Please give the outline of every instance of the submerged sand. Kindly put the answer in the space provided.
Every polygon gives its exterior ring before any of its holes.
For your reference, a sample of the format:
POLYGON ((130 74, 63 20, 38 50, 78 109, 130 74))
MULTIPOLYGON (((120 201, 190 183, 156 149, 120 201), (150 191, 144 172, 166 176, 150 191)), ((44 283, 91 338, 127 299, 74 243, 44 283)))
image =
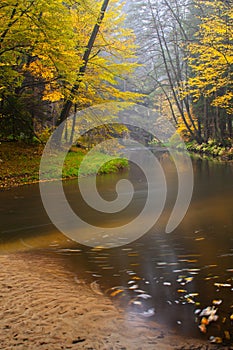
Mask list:
POLYGON ((0 349, 62 349, 111 350, 119 349, 124 350, 156 350, 168 350, 172 349, 187 350, 215 349, 212 345, 192 339, 185 339, 164 329, 158 324, 147 322, 135 315, 126 315, 114 306, 111 300, 104 296, 97 287, 93 288, 67 270, 57 261, 48 256, 34 256, 27 254, 0 255, 0 349))

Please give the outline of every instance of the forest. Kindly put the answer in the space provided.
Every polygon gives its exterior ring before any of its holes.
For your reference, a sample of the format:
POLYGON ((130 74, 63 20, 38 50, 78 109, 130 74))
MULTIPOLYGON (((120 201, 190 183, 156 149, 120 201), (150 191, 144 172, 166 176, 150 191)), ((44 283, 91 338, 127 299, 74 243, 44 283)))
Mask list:
POLYGON ((225 155, 232 159, 232 124, 233 102, 232 80, 233 74, 233 10, 232 1, 222 0, 203 1, 199 0, 164 0, 110 1, 88 0, 71 1, 51 0, 17 1, 10 0, 1 2, 0 9, 1 14, 0 51, 0 137, 2 141, 19 140, 44 143, 54 129, 72 112, 109 101, 121 101, 138 103, 156 110, 174 123, 178 133, 187 141, 189 148, 201 151, 209 150, 215 155, 225 155))
POLYGON ((0 219, 0 349, 31 349, 181 350, 233 350, 233 217, 232 213, 233 125, 233 0, 0 0, 0 192, 1 196, 0 219))

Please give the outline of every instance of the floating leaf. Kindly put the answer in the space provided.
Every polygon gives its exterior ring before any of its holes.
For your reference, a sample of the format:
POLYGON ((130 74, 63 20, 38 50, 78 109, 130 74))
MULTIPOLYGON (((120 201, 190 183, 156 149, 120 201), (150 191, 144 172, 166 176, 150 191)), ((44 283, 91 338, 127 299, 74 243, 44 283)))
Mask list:
POLYGON ((138 288, 138 285, 133 285, 128 288, 131 290, 133 290, 138 288))
POLYGON ((208 325, 209 324, 209 320, 205 317, 202 317, 201 322, 201 324, 208 325))
POLYGON ((199 314, 201 311, 201 309, 196 309, 194 312, 195 315, 199 314))
POLYGON ((221 287, 231 287, 231 284, 223 283, 214 283, 214 286, 221 287))
POLYGON ((203 324, 201 324, 198 326, 200 330, 202 333, 206 333, 207 331, 207 329, 205 325, 203 324))
POLYGON ((148 299, 153 297, 152 296, 148 294, 144 294, 146 293, 142 294, 140 294, 139 293, 138 298, 148 299))
POLYGON ((207 308, 203 309, 200 315, 201 316, 206 316, 215 315, 217 311, 213 305, 213 307, 209 306, 207 308))
POLYGON ((187 297, 186 300, 189 304, 195 304, 195 303, 191 298, 187 297))
POLYGON ((139 293, 145 293, 145 291, 140 289, 135 289, 134 292, 139 293))
POLYGON ((211 343, 220 344, 222 343, 222 338, 218 337, 213 337, 212 335, 209 339, 211 343))
POLYGON ((115 291, 114 291, 109 295, 112 297, 114 297, 120 293, 124 292, 124 290, 120 289, 115 291))
POLYGON ((191 297, 194 297, 199 295, 199 293, 189 293, 190 298, 191 297))
POLYGON ((219 316, 217 315, 211 315, 208 317, 208 321, 211 322, 213 322, 214 320, 214 322, 218 320, 219 316))

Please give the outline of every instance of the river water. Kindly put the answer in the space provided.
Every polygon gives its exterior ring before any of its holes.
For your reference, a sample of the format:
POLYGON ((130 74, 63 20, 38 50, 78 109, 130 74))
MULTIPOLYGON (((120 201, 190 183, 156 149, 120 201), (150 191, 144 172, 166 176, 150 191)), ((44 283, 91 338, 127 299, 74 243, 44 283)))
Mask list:
MULTIPOLYGON (((232 165, 193 158, 194 180, 194 188, 192 200, 187 213, 178 227, 171 233, 165 233, 165 226, 177 195, 177 176, 175 167, 168 153, 161 152, 159 158, 165 173, 168 186, 166 205, 160 218, 150 231, 132 243, 109 249, 91 248, 72 241, 57 230, 50 221, 42 205, 38 185, 21 186, 1 193, 1 232, 0 249, 1 253, 24 251, 39 257, 42 254, 61 257, 61 263, 94 286, 98 285, 103 291, 128 313, 135 312, 146 320, 154 320, 187 336, 202 337, 219 336, 232 343, 233 302, 233 198, 232 165), (217 310, 218 319, 207 325, 207 333, 202 333, 199 328, 201 319, 199 310, 209 307, 217 310)), ((98 190, 104 198, 110 200, 114 199, 116 183, 121 179, 129 179, 134 186, 135 196, 125 211, 115 214, 97 213, 82 202, 76 180, 64 181, 64 189, 68 200, 74 211, 84 219, 98 226, 117 227, 136 217, 142 209, 147 197, 147 185, 145 177, 138 167, 131 165, 130 170, 117 174, 103 175, 97 178, 98 190)), ((85 178, 86 186, 89 186, 90 178, 85 178)))

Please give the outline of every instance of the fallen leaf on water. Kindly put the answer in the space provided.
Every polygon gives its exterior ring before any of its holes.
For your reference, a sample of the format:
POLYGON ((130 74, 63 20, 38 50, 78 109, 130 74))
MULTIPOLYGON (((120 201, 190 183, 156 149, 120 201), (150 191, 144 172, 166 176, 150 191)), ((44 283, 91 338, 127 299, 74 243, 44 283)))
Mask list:
POLYGON ((125 291, 121 289, 117 289, 119 290, 116 290, 109 295, 112 297, 114 297, 120 293, 124 292, 125 291))
POLYGON ((203 324, 201 324, 198 326, 200 330, 202 333, 206 333, 207 330, 205 325, 203 324))
POLYGON ((152 296, 148 294, 144 293, 142 294, 140 294, 136 297, 146 299, 152 298, 152 296))
POLYGON ((138 289, 138 285, 133 285, 128 288, 131 290, 138 289))
POLYGON ((218 337, 211 336, 209 339, 211 343, 220 344, 222 343, 222 338, 218 337))
POLYGON ((214 300, 212 301, 213 305, 219 305, 223 302, 222 301, 221 299, 217 300, 214 300))
POLYGON ((231 284, 225 283, 214 283, 215 286, 220 287, 231 287, 231 284))
POLYGON ((133 301, 132 304, 136 305, 140 305, 141 307, 142 303, 143 302, 137 301, 133 301))
POLYGON ((199 293, 190 293, 188 294, 190 297, 194 297, 199 295, 199 293))
POLYGON ((189 298, 186 298, 186 301, 190 304, 195 304, 195 300, 194 302, 191 298, 187 297, 189 298))
POLYGON ((201 322, 202 325, 208 325, 209 324, 209 320, 205 317, 202 317, 201 322))
POLYGON ((134 280, 130 280, 129 282, 128 280, 128 284, 135 284, 135 281, 134 280))
POLYGON ((140 289, 135 289, 134 292, 139 293, 145 293, 145 291, 140 289))
POLYGON ((163 285, 166 286, 171 286, 171 283, 169 282, 163 282, 163 285))
POLYGON ((212 307, 209 306, 204 309, 202 311, 200 315, 201 316, 206 316, 215 315, 217 311, 214 306, 212 307))
POLYGON ((187 283, 188 283, 192 281, 194 277, 187 277, 185 278, 186 282, 187 283))
POLYGON ((199 314, 201 311, 201 309, 196 309, 194 312, 195 315, 199 314))
POLYGON ((217 315, 211 315, 208 317, 208 321, 210 322, 214 321, 214 322, 218 320, 219 316, 217 315))
POLYGON ((206 280, 209 280, 219 278, 219 276, 217 275, 215 276, 211 276, 203 278, 206 280))

